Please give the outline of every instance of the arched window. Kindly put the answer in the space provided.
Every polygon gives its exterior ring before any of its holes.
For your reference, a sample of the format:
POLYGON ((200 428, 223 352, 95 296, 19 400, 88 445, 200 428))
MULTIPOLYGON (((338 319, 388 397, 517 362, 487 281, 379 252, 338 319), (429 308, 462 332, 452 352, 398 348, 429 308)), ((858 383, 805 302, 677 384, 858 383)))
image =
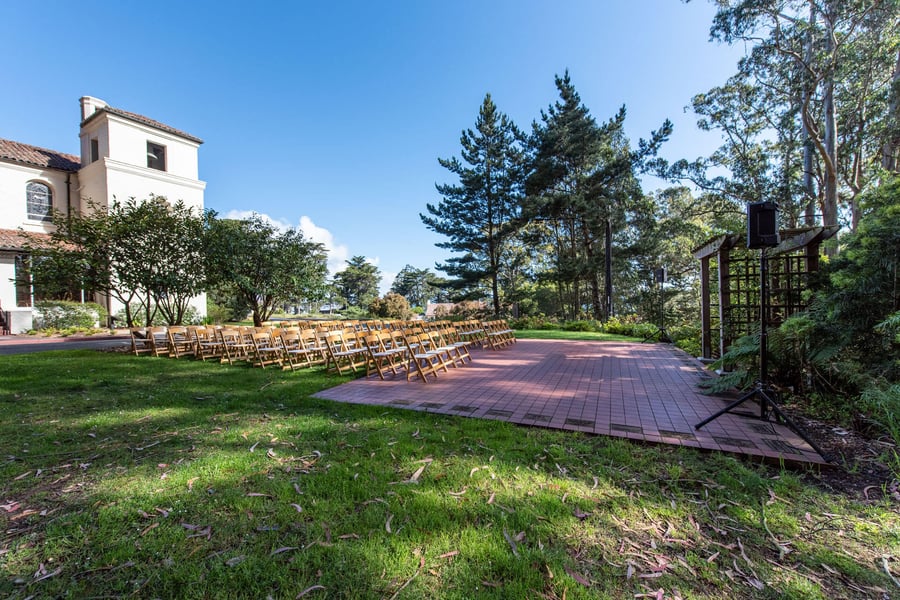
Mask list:
POLYGON ((26 187, 27 214, 27 218, 32 220, 47 221, 52 221, 52 192, 49 186, 40 182, 29 182, 26 187))

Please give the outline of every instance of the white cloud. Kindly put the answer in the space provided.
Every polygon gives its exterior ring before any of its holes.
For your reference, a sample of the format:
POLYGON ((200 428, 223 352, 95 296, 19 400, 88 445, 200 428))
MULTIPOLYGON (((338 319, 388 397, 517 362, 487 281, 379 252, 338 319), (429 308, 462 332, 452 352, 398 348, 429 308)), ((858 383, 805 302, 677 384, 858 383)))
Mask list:
POLYGON ((344 270, 346 266, 346 261, 349 257, 349 250, 346 245, 335 243, 333 234, 329 230, 315 224, 308 216, 305 215, 300 217, 299 229, 303 232, 304 236, 314 242, 321 243, 325 248, 328 254, 327 264, 329 272, 333 275, 338 272, 344 270))

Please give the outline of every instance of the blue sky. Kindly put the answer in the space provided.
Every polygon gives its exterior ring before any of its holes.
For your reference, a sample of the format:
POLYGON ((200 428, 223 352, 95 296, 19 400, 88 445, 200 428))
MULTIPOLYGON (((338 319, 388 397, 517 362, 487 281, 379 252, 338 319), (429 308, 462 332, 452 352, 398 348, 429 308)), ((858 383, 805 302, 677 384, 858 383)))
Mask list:
MULTIPOLYGON (((498 107, 525 130, 557 97, 553 76, 568 70, 580 96, 598 120, 608 119, 624 103, 627 108, 626 130, 634 142, 671 118, 676 130, 661 154, 673 160, 709 154, 718 144, 718 136, 696 130, 694 116, 684 110, 693 95, 726 81, 743 50, 707 41, 714 5, 698 0, 685 4, 676 0, 498 0, 361 2, 163 2, 9 2, 1 9, 0 36, 5 94, 0 94, 0 137, 78 154, 79 97, 90 94, 122 109, 140 113, 202 138, 199 176, 207 182, 206 205, 224 215, 256 211, 286 226, 298 226, 331 249, 332 271, 353 255, 365 255, 382 270, 384 290, 404 264, 432 268, 447 255, 433 245, 443 239, 424 228, 419 218, 427 203, 439 202, 434 183, 454 181, 436 158, 458 155, 460 131, 472 127, 485 94, 490 92, 498 107)), ((646 178, 645 192, 666 185, 646 178)))

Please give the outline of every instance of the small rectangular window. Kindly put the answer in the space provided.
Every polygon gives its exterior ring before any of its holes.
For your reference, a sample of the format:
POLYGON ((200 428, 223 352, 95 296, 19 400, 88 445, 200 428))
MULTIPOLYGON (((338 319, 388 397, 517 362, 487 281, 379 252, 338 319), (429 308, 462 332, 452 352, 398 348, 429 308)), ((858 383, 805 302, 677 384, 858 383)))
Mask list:
POLYGON ((91 163, 95 162, 99 160, 99 142, 97 138, 92 138, 90 141, 90 161, 91 163))
POLYGON ((147 167, 150 168, 162 171, 166 171, 166 147, 151 142, 147 142, 147 167))

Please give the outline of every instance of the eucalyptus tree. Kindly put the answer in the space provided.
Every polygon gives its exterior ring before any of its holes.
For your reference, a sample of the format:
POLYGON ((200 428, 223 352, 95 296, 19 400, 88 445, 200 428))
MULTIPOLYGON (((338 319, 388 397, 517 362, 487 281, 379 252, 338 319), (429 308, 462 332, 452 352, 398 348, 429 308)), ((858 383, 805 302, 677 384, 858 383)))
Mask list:
POLYGON ((839 225, 839 210, 843 204, 851 214, 851 223, 855 226, 860 215, 854 199, 875 175, 874 166, 891 164, 889 156, 896 154, 897 93, 891 86, 897 80, 898 52, 900 40, 900 0, 717 0, 717 10, 711 30, 711 38, 729 43, 749 43, 753 48, 739 66, 739 75, 755 87, 780 90, 792 97, 792 101, 769 107, 780 112, 796 110, 797 122, 787 125, 801 132, 801 142, 805 148, 802 162, 805 175, 802 187, 808 197, 815 196, 825 225, 839 225))
POLYGON ((420 214, 421 221, 431 230, 448 237, 448 241, 435 244, 457 254, 436 267, 451 278, 452 286, 460 290, 479 290, 482 285, 489 284, 493 313, 498 316, 501 311, 500 275, 505 247, 515 235, 523 189, 525 159, 523 134, 507 116, 498 110, 488 93, 482 102, 474 129, 463 130, 460 138, 461 148, 460 158, 438 159, 440 164, 458 178, 458 183, 436 185, 442 199, 437 205, 427 204, 427 214, 420 214))

